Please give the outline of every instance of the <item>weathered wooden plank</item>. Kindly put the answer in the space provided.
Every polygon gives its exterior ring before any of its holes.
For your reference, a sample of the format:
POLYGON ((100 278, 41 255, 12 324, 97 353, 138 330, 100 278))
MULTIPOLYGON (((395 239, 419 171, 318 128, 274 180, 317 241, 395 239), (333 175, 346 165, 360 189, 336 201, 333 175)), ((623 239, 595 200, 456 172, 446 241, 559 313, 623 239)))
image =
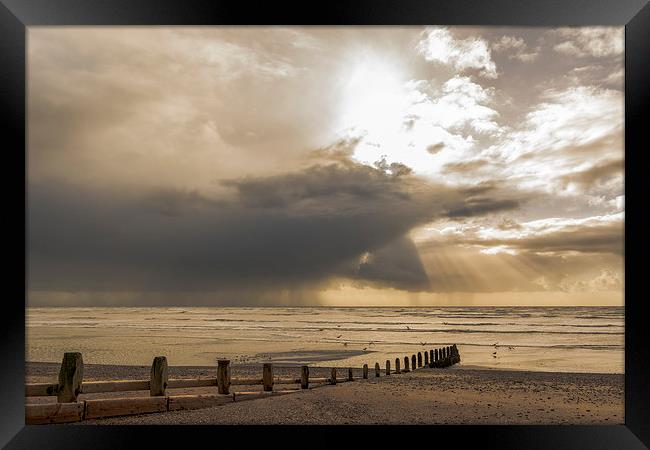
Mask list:
POLYGON ((274 377, 274 384, 282 384, 284 385, 289 384, 300 384, 301 382, 301 378, 280 377, 274 377))
POLYGON ((168 407, 168 411, 200 409, 212 407, 233 402, 234 400, 234 394, 207 394, 205 395, 178 395, 168 396, 169 400, 168 407))
POLYGON ((150 380, 117 380, 113 381, 100 381, 86 382, 82 384, 82 393, 86 394, 95 393, 131 391, 150 390, 150 380))
POLYGON ((330 379, 328 378, 323 377, 319 377, 317 378, 310 378, 310 383, 328 383, 330 379))
POLYGON ((395 363, 395 373, 397 374, 401 374, 400 365, 400 358, 396 358, 395 363))
POLYGON ((200 387, 217 386, 217 378, 194 378, 192 379, 172 379, 168 380, 167 388, 171 389, 174 388, 185 388, 200 387))
POLYGON ((85 402, 86 407, 84 417, 87 419, 120 416, 159 412, 167 411, 168 396, 158 397, 136 397, 87 400, 85 402))
POLYGON ((354 377, 353 379, 353 372, 352 368, 348 368, 348 376, 347 381, 353 381, 354 377))
POLYGON ((230 384, 233 385, 262 385, 263 383, 263 379, 261 378, 232 378, 230 384))
POLYGON ((418 368, 422 367, 422 354, 423 353, 419 352, 417 354, 417 366, 418 368))
POLYGON ((26 425, 39 424, 62 423, 75 422, 83 420, 84 408, 84 402, 76 402, 72 403, 25 404, 25 421, 26 425))
POLYGON ((57 398, 59 403, 75 402, 81 391, 83 376, 83 361, 81 353, 77 352, 65 352, 59 373, 58 381, 57 398))
POLYGON ((409 360, 408 356, 405 356, 404 359, 404 367, 403 372, 407 373, 410 372, 409 365, 409 360))
POLYGON ((329 382, 330 384, 335 385, 337 384, 337 372, 336 368, 332 368, 331 370, 331 374, 329 382))
POLYGON ((378 362, 376 362, 375 365, 375 377, 380 377, 380 366, 378 362))
POLYGON ((386 376, 390 376, 391 372, 391 365, 390 360, 386 360, 385 367, 386 376))
POLYGON ((25 385, 25 397, 50 396, 57 395, 58 388, 58 384, 52 383, 33 383, 25 385))
POLYGON ((411 366, 413 371, 415 371, 417 367, 416 359, 416 355, 414 353, 411 358, 411 366))
POLYGON ((364 364, 362 370, 362 375, 363 379, 367 379, 368 377, 368 365, 366 364, 364 364))

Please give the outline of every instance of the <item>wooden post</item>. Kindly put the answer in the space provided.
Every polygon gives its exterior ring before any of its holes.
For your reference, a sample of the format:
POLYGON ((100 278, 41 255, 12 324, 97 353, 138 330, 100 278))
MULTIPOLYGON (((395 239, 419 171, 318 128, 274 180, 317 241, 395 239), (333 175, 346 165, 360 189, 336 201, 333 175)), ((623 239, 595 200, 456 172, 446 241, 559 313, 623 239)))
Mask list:
POLYGON ((390 360, 386 360, 386 376, 390 376, 390 371, 391 367, 390 360))
POLYGON ((352 368, 348 368, 348 381, 353 381, 354 377, 353 379, 353 372, 352 368))
POLYGON ((400 358, 396 358, 395 363, 395 373, 397 374, 401 374, 400 365, 400 358))
POLYGON ((364 363, 362 371, 362 375, 363 379, 367 379, 368 377, 368 365, 364 363))
POLYGON ((404 370, 402 370, 406 373, 410 371, 409 368, 409 360, 408 356, 405 356, 404 359, 404 370))
POLYGON ((434 350, 432 349, 429 351, 430 367, 433 367, 434 357, 434 350))
POLYGON ((435 349, 434 351, 435 359, 436 363, 439 359, 439 356, 438 349, 435 349))
POLYGON ((425 367, 429 365, 429 354, 426 350, 424 353, 424 365, 425 367))
POLYGON ((335 385, 337 384, 337 373, 336 368, 332 368, 331 371, 331 375, 330 384, 335 385))
POLYGON ((59 375, 58 382, 57 399, 58 403, 62 403, 77 402, 77 396, 81 393, 83 375, 83 361, 81 353, 77 352, 64 353, 59 375))
POLYGON ((150 396, 164 396, 168 383, 168 366, 166 356, 156 356, 153 361, 150 373, 150 396))
POLYGON ((375 377, 380 377, 380 366, 378 362, 376 362, 375 365, 375 377))
POLYGON ((309 385, 309 368, 306 364, 301 367, 301 389, 308 389, 309 385))
POLYGON ((273 367, 272 363, 263 363, 263 391, 272 391, 274 382, 273 377, 273 367))
POLYGON ((412 370, 416 370, 417 366, 416 365, 416 357, 414 353, 411 358, 411 362, 412 370))
POLYGON ((218 360, 217 375, 218 394, 229 394, 229 388, 231 384, 231 376, 229 364, 231 362, 228 360, 218 360))
POLYGON ((417 354, 417 362, 418 368, 422 367, 422 354, 423 353, 419 352, 417 354))

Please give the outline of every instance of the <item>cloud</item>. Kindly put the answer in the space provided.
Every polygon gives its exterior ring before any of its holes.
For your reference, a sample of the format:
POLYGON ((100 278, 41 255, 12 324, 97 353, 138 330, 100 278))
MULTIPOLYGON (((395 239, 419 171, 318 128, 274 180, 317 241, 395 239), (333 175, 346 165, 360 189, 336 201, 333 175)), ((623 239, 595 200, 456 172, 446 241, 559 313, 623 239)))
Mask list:
MULTIPOLYGON (((541 95, 541 102, 531 108, 520 126, 510 131, 497 143, 482 151, 478 158, 490 161, 503 177, 525 189, 533 189, 549 193, 574 195, 582 192, 582 188, 586 186, 582 181, 573 185, 581 190, 573 192, 566 191, 570 178, 579 181, 601 174, 603 169, 595 167, 606 160, 611 160, 613 155, 623 153, 623 104, 620 92, 589 86, 578 86, 562 90, 548 89, 541 95), (575 172, 585 172, 581 178, 575 172)), ((619 193, 622 186, 619 182, 619 193)))
POLYGON ((527 52, 527 45, 523 38, 519 38, 512 36, 502 36, 500 40, 492 44, 491 48, 498 53, 507 53, 509 59, 517 59, 523 62, 533 62, 539 55, 540 48, 538 47, 535 51, 527 52))
POLYGON ((236 291, 251 292, 251 282, 259 290, 312 289, 337 277, 412 290, 425 289, 426 281, 416 250, 406 236, 413 227, 444 216, 450 208, 455 215, 472 216, 517 206, 499 200, 495 190, 493 199, 465 200, 466 193, 428 182, 394 166, 370 167, 349 162, 314 166, 276 176, 236 178, 221 182, 230 193, 218 198, 209 198, 197 192, 170 190, 134 193, 61 184, 31 184, 29 188, 29 244, 28 255, 29 287, 31 291, 166 291, 175 292, 236 291), (358 259, 365 253, 373 254, 372 262, 359 268, 358 259))
POLYGON ((561 176, 560 180, 565 183, 565 187, 575 187, 583 192, 589 189, 593 186, 603 185, 612 180, 615 182, 615 190, 620 191, 620 187, 622 183, 622 179, 624 168, 624 161, 619 159, 614 160, 606 160, 602 162, 598 162, 584 170, 571 173, 561 176))
POLYGON ((418 43, 416 47, 417 51, 423 55, 427 61, 432 61, 451 66, 456 70, 462 72, 469 69, 479 70, 480 75, 487 78, 497 78, 497 73, 496 66, 491 57, 490 50, 487 43, 484 39, 476 37, 471 37, 464 39, 455 39, 447 28, 436 27, 427 29, 423 34, 422 38, 418 43))
MULTIPOLYGON (((484 87, 465 76, 455 76, 442 83, 424 80, 410 81, 402 85, 402 92, 397 96, 402 99, 395 108, 391 108, 387 113, 389 117, 382 115, 382 120, 372 126, 357 125, 353 122, 349 124, 353 131, 344 135, 348 139, 355 139, 359 142, 352 155, 355 159, 366 164, 372 164, 383 156, 387 161, 404 164, 420 175, 431 176, 437 175, 438 169, 451 159, 462 158, 476 143, 474 136, 497 137, 504 133, 506 129, 497 122, 499 114, 492 106, 494 94, 494 89, 484 87), (432 155, 436 157, 432 162, 432 155)), ((363 115, 362 122, 367 121, 368 117, 363 115)))
POLYGON ((470 172, 470 173, 485 167, 490 163, 484 159, 475 159, 477 160, 455 162, 451 162, 444 165, 444 170, 449 172, 453 172, 462 173, 470 172))
POLYGON ((506 250, 515 253, 551 254, 556 255, 580 253, 587 254, 599 254, 603 253, 621 256, 623 251, 623 213, 608 214, 610 215, 588 217, 583 219, 561 218, 552 218, 520 223, 515 226, 511 225, 505 227, 500 224, 495 227, 485 226, 476 226, 472 228, 462 227, 458 228, 450 227, 443 230, 442 234, 455 244, 469 246, 487 250, 494 249, 493 253, 506 250))
POLYGON ((549 33, 560 38, 563 41, 553 47, 556 52, 562 53, 570 56, 582 58, 588 56, 597 58, 622 55, 624 50, 623 27, 581 27, 579 28, 563 28, 555 30, 549 33))

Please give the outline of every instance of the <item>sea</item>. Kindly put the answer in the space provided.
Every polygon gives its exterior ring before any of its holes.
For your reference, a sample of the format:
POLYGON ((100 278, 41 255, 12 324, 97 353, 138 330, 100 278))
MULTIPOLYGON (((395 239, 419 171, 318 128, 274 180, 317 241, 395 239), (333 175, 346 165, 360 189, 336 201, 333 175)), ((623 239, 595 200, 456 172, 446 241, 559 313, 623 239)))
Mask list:
POLYGON ((34 362, 61 362, 64 352, 80 351, 85 364, 149 365, 155 356, 166 355, 169 365, 186 366, 214 366, 217 359, 230 359, 233 365, 270 362, 288 366, 307 364, 314 366, 361 367, 365 362, 372 368, 377 361, 383 367, 386 360, 401 358, 447 345, 457 344, 462 362, 454 367, 560 372, 624 373, 624 307, 140 307, 27 307, 26 312, 26 360, 34 362))

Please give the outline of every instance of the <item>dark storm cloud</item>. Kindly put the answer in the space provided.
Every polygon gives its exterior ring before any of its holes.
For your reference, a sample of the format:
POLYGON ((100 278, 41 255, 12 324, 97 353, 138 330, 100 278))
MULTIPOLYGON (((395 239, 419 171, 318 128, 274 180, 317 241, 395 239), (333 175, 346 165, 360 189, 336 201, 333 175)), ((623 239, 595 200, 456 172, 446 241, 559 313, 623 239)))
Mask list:
POLYGON ((401 237, 376 251, 364 256, 358 265, 357 278, 367 283, 383 286, 387 285, 399 289, 415 291, 425 291, 430 289, 431 285, 417 249, 412 240, 406 237, 401 237))
POLYGON ((449 206, 457 217, 516 207, 516 202, 485 198, 466 200, 462 193, 435 185, 409 174, 388 174, 383 170, 349 162, 345 164, 318 165, 279 176, 233 179, 222 182, 232 191, 231 196, 212 199, 195 192, 159 191, 145 195, 125 192, 83 188, 69 184, 31 184, 29 191, 29 288, 36 291, 188 291, 290 289, 325 283, 329 278, 340 276, 410 290, 426 289, 427 279, 416 249, 405 235, 414 227, 445 215, 449 206), (360 256, 369 251, 372 257, 359 267, 360 256))

